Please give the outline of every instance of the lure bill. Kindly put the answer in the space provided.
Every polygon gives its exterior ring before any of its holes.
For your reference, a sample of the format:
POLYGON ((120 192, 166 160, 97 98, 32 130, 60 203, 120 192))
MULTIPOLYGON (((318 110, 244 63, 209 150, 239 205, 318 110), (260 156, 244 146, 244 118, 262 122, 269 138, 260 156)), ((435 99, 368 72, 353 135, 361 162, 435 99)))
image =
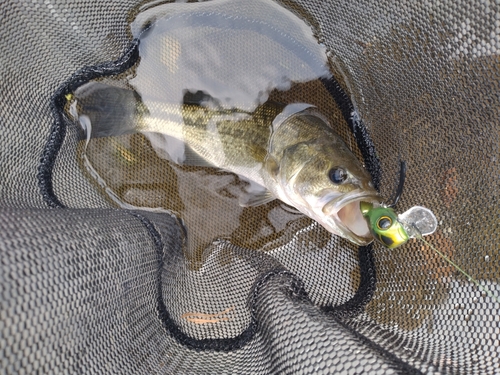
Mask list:
POLYGON ((424 207, 416 206, 399 215, 390 207, 386 206, 374 207, 373 203, 361 202, 360 207, 363 215, 367 221, 371 232, 375 240, 379 242, 386 247, 392 249, 396 248, 404 244, 411 238, 415 238, 423 242, 433 250, 447 262, 466 277, 470 281, 474 283, 479 289, 500 304, 500 299, 491 292, 435 247, 422 237, 434 233, 437 227, 437 220, 432 212, 428 209, 424 207))

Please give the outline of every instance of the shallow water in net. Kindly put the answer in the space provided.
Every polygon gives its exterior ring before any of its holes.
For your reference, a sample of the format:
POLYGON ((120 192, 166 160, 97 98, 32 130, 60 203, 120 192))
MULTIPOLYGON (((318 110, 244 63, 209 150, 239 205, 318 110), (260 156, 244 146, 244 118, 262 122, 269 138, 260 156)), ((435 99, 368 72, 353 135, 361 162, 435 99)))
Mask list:
MULTIPOLYGON (((259 114, 259 110, 274 105, 268 103, 307 103, 316 107, 351 149, 360 156, 354 141, 335 102, 319 79, 328 78, 336 68, 328 59, 326 52, 304 17, 278 6, 274 2, 253 0, 246 2, 224 1, 215 3, 147 5, 140 10, 130 27, 133 36, 140 39, 140 61, 129 71, 117 77, 104 78, 80 87, 72 98, 70 113, 79 122, 84 134, 78 148, 81 168, 116 206, 129 209, 167 210, 181 219, 188 233, 185 254, 193 268, 199 268, 210 254, 217 240, 226 238, 235 245, 256 250, 274 251, 297 239, 313 250, 323 249, 334 240, 330 233, 311 219, 278 200, 255 207, 243 207, 238 203, 251 189, 252 172, 230 173, 220 168, 207 166, 192 151, 172 124, 185 124, 187 120, 196 125, 210 110, 229 121, 240 120, 249 122, 249 127, 258 122, 262 129, 271 128, 275 115, 259 114), (201 104, 203 109, 190 110, 201 104)), ((221 135, 213 141, 212 151, 218 163, 223 164, 228 155, 239 151, 229 150, 231 143, 221 135)), ((253 143, 252 134, 244 132, 240 137, 253 143)), ((214 124, 208 118, 202 125, 207 129, 214 124)))

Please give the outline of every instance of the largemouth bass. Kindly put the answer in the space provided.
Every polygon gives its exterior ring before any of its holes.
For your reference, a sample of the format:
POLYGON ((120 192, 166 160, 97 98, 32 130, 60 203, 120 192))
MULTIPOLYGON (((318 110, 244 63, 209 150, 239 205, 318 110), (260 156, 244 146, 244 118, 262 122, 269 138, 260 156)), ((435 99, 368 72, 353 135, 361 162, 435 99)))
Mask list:
POLYGON ((280 200, 320 223, 327 230, 360 245, 366 245, 372 241, 373 237, 360 208, 360 202, 379 203, 381 199, 374 188, 369 175, 339 136, 334 133, 328 122, 313 106, 301 103, 286 105, 269 101, 259 106, 252 112, 236 109, 223 109, 215 100, 201 92, 186 94, 182 105, 154 102, 143 103, 138 94, 131 90, 114 87, 101 83, 93 82, 77 90, 75 95, 78 105, 78 116, 81 124, 91 133, 92 137, 113 136, 131 132, 140 132, 150 139, 159 156, 166 157, 178 163, 214 167, 237 174, 250 183, 248 194, 240 198, 240 204, 252 206, 263 204, 275 199, 280 200), (184 147, 180 153, 173 148, 169 150, 162 141, 171 138, 181 141, 184 147))

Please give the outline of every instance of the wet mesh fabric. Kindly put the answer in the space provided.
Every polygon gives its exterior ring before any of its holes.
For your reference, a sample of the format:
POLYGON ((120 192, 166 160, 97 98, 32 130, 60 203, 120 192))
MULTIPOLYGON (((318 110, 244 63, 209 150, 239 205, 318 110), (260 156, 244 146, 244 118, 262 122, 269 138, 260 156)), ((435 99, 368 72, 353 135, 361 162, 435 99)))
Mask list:
MULTIPOLYGON (((289 215, 278 202, 244 214, 228 237, 220 238, 192 254, 185 254, 186 245, 196 228, 211 228, 212 222, 234 223, 234 213, 226 200, 208 200, 191 211, 184 222, 169 213, 119 209, 85 173, 77 156, 81 151, 81 133, 62 114, 65 95, 92 79, 122 74, 134 64, 136 45, 127 28, 137 11, 139 1, 34 1, 29 2, 5 1, 0 6, 2 25, 0 64, 0 360, 2 373, 149 373, 158 374, 393 373, 500 374, 500 306, 424 244, 413 240, 395 251, 376 245, 359 248, 338 237, 326 235, 317 223, 302 217, 283 229, 280 225, 289 215), (255 240, 255 228, 271 233, 263 240, 255 240)), ((393 2, 288 1, 279 3, 307 20, 329 52, 335 78, 312 87, 293 87, 285 101, 308 97, 338 125, 336 129, 364 162, 384 196, 390 196, 397 180, 399 160, 405 160, 408 168, 404 193, 397 207, 400 212, 418 204, 432 209, 439 221, 438 231, 428 240, 494 294, 500 295, 499 231, 500 5, 495 1, 393 2)), ((202 170, 188 168, 181 173, 145 153, 148 169, 104 164, 107 150, 95 142, 95 166, 121 173, 124 181, 148 178, 148 186, 119 183, 115 189, 130 202, 177 205, 175 192, 165 184, 177 175, 177 188, 195 198, 201 196, 200 187, 215 181, 202 170)), ((136 137, 129 142, 139 147, 144 140, 136 137)), ((221 173, 216 180, 234 178, 221 173)))

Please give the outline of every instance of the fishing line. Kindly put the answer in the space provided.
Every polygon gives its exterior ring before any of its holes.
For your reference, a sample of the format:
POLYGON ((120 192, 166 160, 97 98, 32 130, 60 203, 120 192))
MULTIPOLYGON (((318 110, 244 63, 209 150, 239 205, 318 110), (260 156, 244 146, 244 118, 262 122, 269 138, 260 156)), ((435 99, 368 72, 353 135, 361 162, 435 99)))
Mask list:
POLYGON ((406 175, 406 162, 403 160, 401 160, 400 163, 399 182, 397 188, 396 188, 392 199, 390 200, 393 202, 386 207, 394 207, 398 202, 402 194, 404 186, 406 175))
POLYGON ((467 273, 455 263, 431 244, 423 238, 419 232, 417 230, 417 238, 423 242, 433 250, 445 260, 459 271, 465 276, 466 276, 468 280, 473 282, 480 290, 484 292, 490 297, 500 304, 500 299, 497 297, 491 292, 486 288, 484 287, 476 280, 467 273))

